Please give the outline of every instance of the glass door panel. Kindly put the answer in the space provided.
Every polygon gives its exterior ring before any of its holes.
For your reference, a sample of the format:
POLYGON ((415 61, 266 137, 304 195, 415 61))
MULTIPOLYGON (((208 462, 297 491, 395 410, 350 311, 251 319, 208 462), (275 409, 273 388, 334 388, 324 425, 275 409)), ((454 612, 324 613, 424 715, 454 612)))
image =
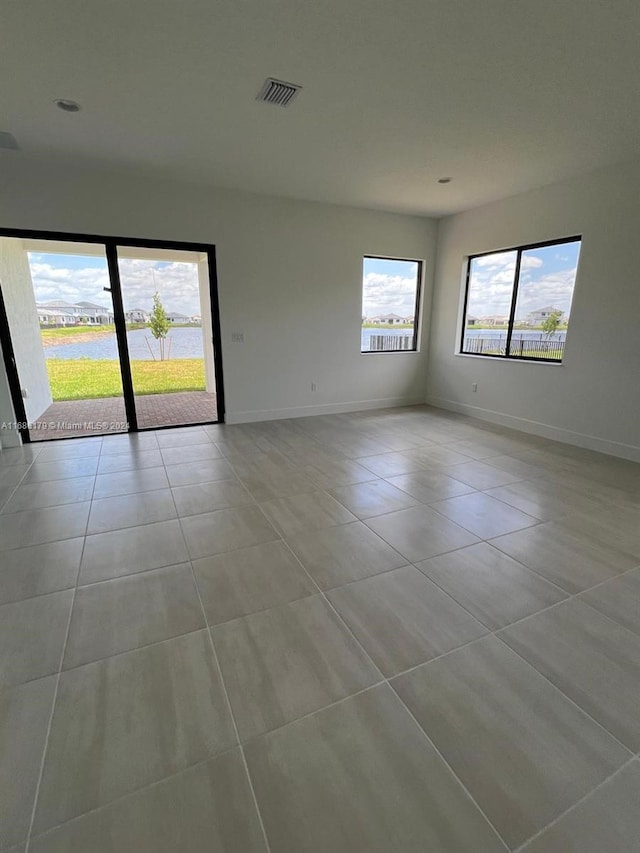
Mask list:
POLYGON ((122 432, 128 430, 107 262, 104 245, 66 241, 0 237, 0 276, 7 318, 30 440, 34 441, 122 432))
POLYGON ((206 254, 200 252, 127 246, 117 246, 117 254, 129 359, 138 429, 143 429, 213 422, 218 420, 209 272, 206 254))

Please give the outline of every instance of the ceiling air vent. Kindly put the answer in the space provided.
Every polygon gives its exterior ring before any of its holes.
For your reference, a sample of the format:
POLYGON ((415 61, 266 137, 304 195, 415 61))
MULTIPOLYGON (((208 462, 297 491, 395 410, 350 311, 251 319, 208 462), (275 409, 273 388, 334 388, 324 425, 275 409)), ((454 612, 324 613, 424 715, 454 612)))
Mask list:
POLYGON ((257 96, 256 100, 283 107, 287 107, 296 96, 301 88, 301 86, 272 78, 267 78, 257 96))

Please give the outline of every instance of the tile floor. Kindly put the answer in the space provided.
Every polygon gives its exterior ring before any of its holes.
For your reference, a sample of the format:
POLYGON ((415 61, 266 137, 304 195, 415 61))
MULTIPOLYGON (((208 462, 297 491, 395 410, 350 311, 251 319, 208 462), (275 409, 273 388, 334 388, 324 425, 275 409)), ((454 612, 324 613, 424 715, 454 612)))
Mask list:
POLYGON ((0 851, 6 853, 203 853, 207 851, 303 853, 638 853, 640 842, 640 466, 425 407, 416 407, 237 426, 215 426, 53 442, 0 451, 0 851))

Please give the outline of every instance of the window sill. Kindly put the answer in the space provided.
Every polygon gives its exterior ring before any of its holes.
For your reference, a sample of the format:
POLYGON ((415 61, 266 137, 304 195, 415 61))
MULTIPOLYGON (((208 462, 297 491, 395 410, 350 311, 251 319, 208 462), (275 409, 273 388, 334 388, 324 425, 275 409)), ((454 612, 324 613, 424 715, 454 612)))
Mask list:
POLYGON ((563 361, 545 360, 512 357, 508 358, 497 356, 490 356, 477 354, 454 352, 454 356, 458 357, 504 363, 512 363, 541 365, 555 367, 559 367, 563 366, 563 361))

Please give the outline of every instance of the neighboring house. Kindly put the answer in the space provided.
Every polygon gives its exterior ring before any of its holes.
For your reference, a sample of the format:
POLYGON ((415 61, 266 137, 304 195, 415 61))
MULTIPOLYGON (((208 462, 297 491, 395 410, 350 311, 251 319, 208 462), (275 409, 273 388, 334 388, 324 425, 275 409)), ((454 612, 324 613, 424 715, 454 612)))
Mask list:
POLYGON ((478 318, 474 316, 467 314, 467 321, 466 325, 469 326, 473 326, 477 324, 478 322, 478 318))
POLYGON ((129 311, 125 312, 125 318, 128 323, 148 323, 150 316, 148 312, 142 309, 132 309, 129 311))
POLYGON ((63 326, 76 325, 76 320, 74 316, 59 309, 58 310, 37 306, 37 315, 40 326, 49 326, 58 327, 63 326))
POLYGON ((552 313, 559 311, 562 319, 564 315, 563 311, 553 306, 546 306, 531 312, 530 312, 525 321, 527 325, 534 326, 539 326, 547 320, 552 313))
POLYGON ((488 315, 480 318, 479 322, 484 325, 492 326, 495 325, 506 325, 510 319, 506 316, 500 315, 488 315))
POLYGON ((112 311, 104 306, 86 301, 82 301, 75 304, 82 309, 84 313, 84 317, 90 325, 102 325, 114 323, 114 315, 112 311))
POLYGON ((183 314, 176 312, 167 312, 167 319, 172 323, 177 324, 190 323, 190 318, 183 314))
POLYGON ((371 318, 371 322, 375 324, 388 325, 399 324, 409 322, 397 314, 392 313, 387 315, 381 315, 371 318))
POLYGON ((36 306, 40 324, 45 325, 65 326, 74 325, 103 325, 113 323, 114 319, 113 312, 103 306, 88 302, 70 303, 60 300, 56 300, 45 303, 41 303, 36 306))

